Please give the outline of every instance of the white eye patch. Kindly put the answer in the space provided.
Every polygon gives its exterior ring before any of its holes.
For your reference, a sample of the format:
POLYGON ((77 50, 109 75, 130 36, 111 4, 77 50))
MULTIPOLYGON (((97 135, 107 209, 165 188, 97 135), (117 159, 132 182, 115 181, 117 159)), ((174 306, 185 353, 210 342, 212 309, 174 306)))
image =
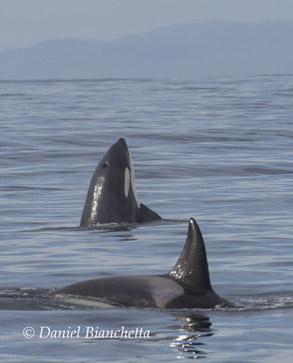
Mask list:
POLYGON ((130 154, 129 155, 130 160, 131 176, 131 184, 133 192, 138 208, 140 208, 140 202, 139 202, 137 194, 136 195, 135 179, 133 166, 130 154))
POLYGON ((125 168, 124 179, 124 193, 126 198, 128 197, 130 186, 130 172, 128 168, 128 167, 125 168))

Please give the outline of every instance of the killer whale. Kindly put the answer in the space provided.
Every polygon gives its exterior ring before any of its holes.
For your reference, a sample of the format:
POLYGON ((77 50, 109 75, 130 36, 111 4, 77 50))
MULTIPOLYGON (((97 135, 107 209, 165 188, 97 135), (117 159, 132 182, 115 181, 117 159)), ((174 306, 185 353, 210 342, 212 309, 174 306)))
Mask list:
POLYGON ((226 305, 230 303, 215 293, 211 285, 209 274, 206 252, 203 238, 200 230, 195 220, 191 217, 189 224, 187 238, 181 254, 177 262, 173 268, 169 273, 162 275, 144 275, 109 277, 84 281, 73 284, 53 291, 53 295, 59 294, 74 295, 97 298, 98 300, 124 306, 144 308, 174 309, 193 308, 213 308, 217 305, 226 305))
POLYGON ((139 202, 136 192, 133 166, 129 150, 125 139, 121 138, 112 145, 100 161, 97 166, 92 176, 88 190, 80 222, 81 227, 107 223, 142 223, 162 219, 158 214, 143 204, 139 202))

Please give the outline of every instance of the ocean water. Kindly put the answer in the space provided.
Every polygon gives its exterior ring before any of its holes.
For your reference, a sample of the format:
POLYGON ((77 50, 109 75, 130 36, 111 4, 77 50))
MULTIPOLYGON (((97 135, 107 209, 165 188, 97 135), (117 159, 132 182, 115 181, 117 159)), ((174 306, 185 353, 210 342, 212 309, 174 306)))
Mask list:
POLYGON ((288 75, 204 78, 192 80, 169 79, 161 80, 144 79, 136 80, 110 79, 96 80, 0 82, 0 169, 1 173, 0 184, 0 273, 0 360, 7 362, 106 362, 116 361, 129 362, 146 361, 171 362, 180 359, 206 358, 208 362, 291 362, 293 354, 292 214, 293 210, 293 75, 288 75), (195 217, 202 231, 206 246, 212 285, 217 293, 233 302, 234 308, 165 310, 113 307, 77 299, 54 300, 47 296, 51 289, 90 278, 134 274, 159 274, 168 272, 177 260, 185 241, 189 217, 195 217), (139 225, 110 226, 96 229, 79 229, 79 222, 91 175, 102 155, 120 136, 126 139, 132 156, 136 177, 136 186, 139 199, 163 217, 162 221, 139 225), (122 331, 129 333, 116 338, 112 335, 122 331))

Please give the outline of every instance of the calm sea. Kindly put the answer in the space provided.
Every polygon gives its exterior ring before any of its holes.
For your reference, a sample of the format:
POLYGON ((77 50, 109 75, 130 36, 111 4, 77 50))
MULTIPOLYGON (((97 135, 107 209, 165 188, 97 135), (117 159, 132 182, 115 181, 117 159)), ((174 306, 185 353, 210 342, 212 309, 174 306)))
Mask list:
POLYGON ((290 362, 293 355, 292 209, 293 203, 293 75, 236 78, 224 77, 189 80, 119 80, 101 80, 0 82, 0 172, 0 236, 1 240, 0 269, 0 358, 6 362, 72 362, 115 361, 130 362, 145 361, 172 362, 178 359, 205 358, 210 362, 290 362), (198 221, 205 240, 212 284, 218 294, 233 301, 236 307, 230 309, 166 311, 102 306, 80 300, 53 300, 45 296, 51 289, 90 278, 134 274, 159 274, 168 272, 176 262, 186 238, 188 219, 192 216, 198 221), (135 168, 137 192, 140 200, 164 217, 163 221, 142 225, 87 230, 78 228, 79 222, 91 175, 102 155, 119 137, 124 137, 128 144, 135 168), (123 330, 138 330, 150 336, 115 339, 102 334, 108 331, 117 332, 123 330), (86 338, 87 328, 100 332, 99 339, 86 338), (55 336, 59 331, 64 331, 65 336, 55 336))

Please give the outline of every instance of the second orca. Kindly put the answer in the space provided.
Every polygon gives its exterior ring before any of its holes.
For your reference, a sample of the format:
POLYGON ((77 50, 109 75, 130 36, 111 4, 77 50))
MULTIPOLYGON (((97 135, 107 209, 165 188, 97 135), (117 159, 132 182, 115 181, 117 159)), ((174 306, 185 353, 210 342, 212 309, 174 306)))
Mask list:
POLYGON ((117 142, 112 145, 100 161, 97 166, 92 176, 82 214, 80 224, 81 227, 88 226, 93 226, 97 224, 116 223, 139 223, 150 222, 161 218, 158 214, 139 201, 136 192, 133 166, 129 150, 125 140, 121 137, 117 142))
POLYGON ((222 298, 215 292, 211 286, 205 247, 203 238, 200 230, 195 220, 192 217, 189 222, 188 235, 182 252, 177 262, 173 268, 169 273, 161 275, 145 275, 123 276, 94 279, 76 283, 53 291, 53 294, 66 294, 97 298, 99 301, 131 307, 148 308, 171 309, 198 308, 213 308, 217 305, 231 305, 228 301, 222 298))

